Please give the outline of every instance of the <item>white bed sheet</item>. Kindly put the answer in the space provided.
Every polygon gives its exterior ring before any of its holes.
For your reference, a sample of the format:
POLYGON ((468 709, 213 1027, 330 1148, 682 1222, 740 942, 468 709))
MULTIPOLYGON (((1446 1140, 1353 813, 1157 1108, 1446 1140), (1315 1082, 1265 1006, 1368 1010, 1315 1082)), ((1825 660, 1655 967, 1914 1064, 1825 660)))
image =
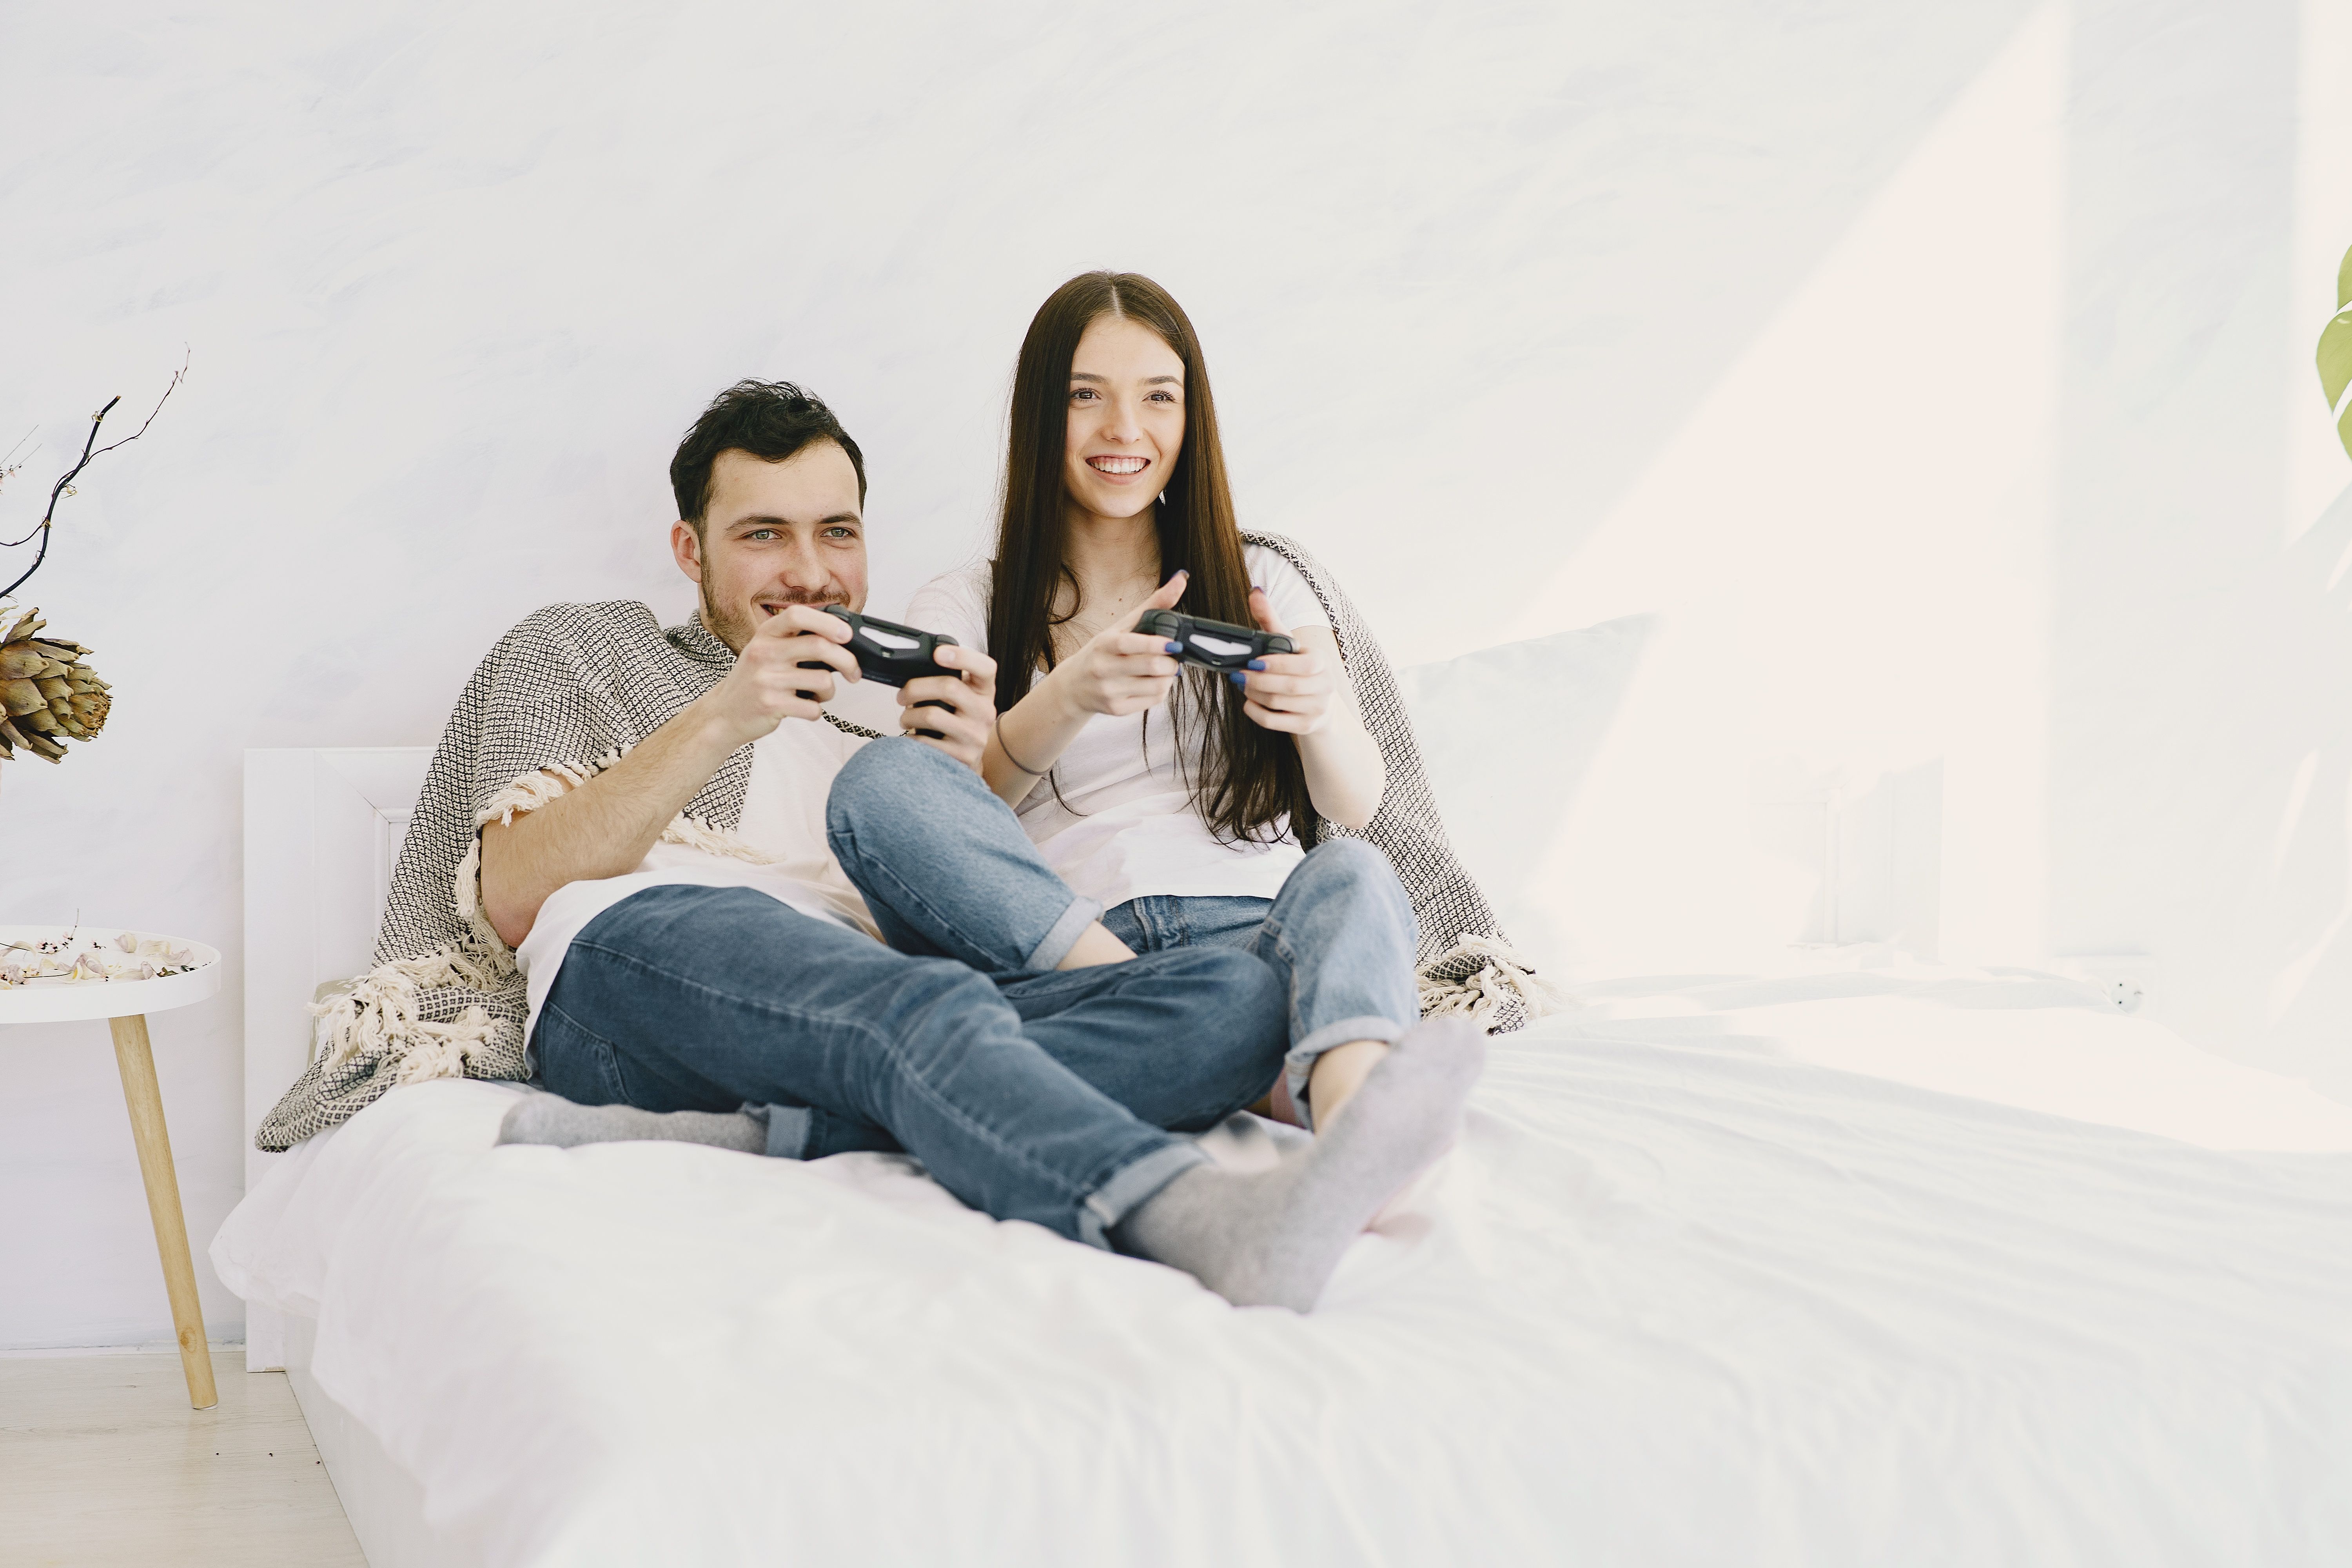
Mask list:
POLYGON ((1832 950, 1771 975, 1668 975, 1588 983, 1573 988, 1570 1008, 1550 1026, 1570 1034, 1666 1041, 1717 1040, 1775 1056, 2062 1117, 2138 1131, 2218 1150, 2352 1152, 2352 1106, 2322 1094, 2306 1081, 2240 1064, 2199 1049, 2147 1016, 2125 1014, 2085 984, 2026 970, 1954 970, 1862 950, 1878 965, 1859 967, 1856 950, 1832 950))
POLYGON ((1463 1144, 1431 1184, 1349 1254, 1316 1316, 1233 1310, 1175 1273, 966 1212, 903 1160, 856 1155, 805 1165, 674 1145, 492 1149, 508 1088, 444 1081, 401 1090, 279 1163, 223 1227, 212 1257, 235 1289, 319 1319, 314 1375, 418 1480, 455 1563, 1267 1563, 2338 1564, 2352 1561, 2352 1164, 2351 1131, 2307 1089, 2222 1064, 2061 993, 1980 975, 1825 997, 1826 981, 1674 980, 1585 988, 1576 1012, 1497 1043, 1463 1144), (1895 1075, 2071 1098, 2074 1121, 1845 1070, 1874 1037, 1895 1075), (2092 1090, 2113 1055, 2142 1047, 2138 1090, 2092 1090))

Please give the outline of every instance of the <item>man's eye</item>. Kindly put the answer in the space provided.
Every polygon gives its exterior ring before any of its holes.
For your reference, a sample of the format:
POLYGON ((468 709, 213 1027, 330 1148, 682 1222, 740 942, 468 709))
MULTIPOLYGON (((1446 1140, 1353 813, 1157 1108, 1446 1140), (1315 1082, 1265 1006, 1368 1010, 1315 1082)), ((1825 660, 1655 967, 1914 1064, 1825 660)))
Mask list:
POLYGON ((841 539, 850 539, 856 537, 854 531, 845 526, 835 526, 825 531, 829 536, 841 539))
POLYGON ((777 531, 771 529, 759 529, 747 533, 744 538, 751 541, 771 540, 780 537, 777 531))

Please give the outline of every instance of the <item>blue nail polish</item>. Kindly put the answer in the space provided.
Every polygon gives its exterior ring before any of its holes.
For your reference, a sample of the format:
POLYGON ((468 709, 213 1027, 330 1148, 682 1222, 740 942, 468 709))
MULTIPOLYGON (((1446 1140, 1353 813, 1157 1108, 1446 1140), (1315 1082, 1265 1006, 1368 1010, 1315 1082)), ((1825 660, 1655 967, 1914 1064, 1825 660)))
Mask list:
POLYGON ((1183 650, 1183 647, 1181 643, 1171 640, 1167 643, 1165 651, 1171 655, 1181 655, 1183 650))
POLYGON ((1245 677, 1241 671, 1229 671, 1229 679, 1238 687, 1245 687, 1245 677))
POLYGON ((1263 659, 1254 659, 1246 666, 1250 670, 1262 672, 1266 668, 1263 659))

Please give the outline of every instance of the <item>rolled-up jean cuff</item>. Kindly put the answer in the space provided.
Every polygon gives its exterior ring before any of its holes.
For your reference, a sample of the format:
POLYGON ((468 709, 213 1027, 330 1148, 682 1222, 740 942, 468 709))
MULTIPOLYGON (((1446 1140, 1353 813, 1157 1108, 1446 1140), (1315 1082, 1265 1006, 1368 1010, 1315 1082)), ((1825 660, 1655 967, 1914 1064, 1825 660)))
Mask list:
POLYGON ((1105 909, 1098 901, 1081 897, 1074 897, 1071 903, 1027 957, 1024 967, 1030 971, 1042 973, 1055 970, 1068 954, 1085 931, 1101 917, 1105 909))
POLYGON ((1134 1209, 1152 1197, 1171 1182, 1193 1166, 1211 1163, 1208 1155, 1188 1138, 1163 1146, 1121 1168, 1084 1200, 1076 1215, 1080 1239, 1098 1248, 1112 1249, 1108 1232, 1134 1209))
POLYGON ((1321 1055, 1339 1046, 1360 1040, 1392 1043, 1411 1026, 1380 1016, 1362 1016, 1336 1021, 1317 1029, 1291 1047, 1285 1059, 1285 1079, 1293 1105, 1303 1121, 1311 1131, 1315 1122, 1307 1091, 1312 1068, 1321 1055))
POLYGON ((814 1116, 811 1108, 804 1106, 765 1105, 747 1103, 741 1107, 741 1112, 762 1123, 766 1130, 765 1155, 772 1158, 801 1159, 806 1152, 814 1116))

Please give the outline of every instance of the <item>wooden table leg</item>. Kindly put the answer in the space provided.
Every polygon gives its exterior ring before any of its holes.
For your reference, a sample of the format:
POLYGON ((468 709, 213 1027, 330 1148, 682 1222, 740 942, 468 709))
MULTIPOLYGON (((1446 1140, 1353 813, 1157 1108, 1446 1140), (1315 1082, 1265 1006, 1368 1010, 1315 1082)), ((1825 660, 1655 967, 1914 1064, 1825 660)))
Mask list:
POLYGON ((132 1016, 109 1020, 192 1405, 202 1410, 217 1405, 217 1395, 145 1016, 132 1016))

